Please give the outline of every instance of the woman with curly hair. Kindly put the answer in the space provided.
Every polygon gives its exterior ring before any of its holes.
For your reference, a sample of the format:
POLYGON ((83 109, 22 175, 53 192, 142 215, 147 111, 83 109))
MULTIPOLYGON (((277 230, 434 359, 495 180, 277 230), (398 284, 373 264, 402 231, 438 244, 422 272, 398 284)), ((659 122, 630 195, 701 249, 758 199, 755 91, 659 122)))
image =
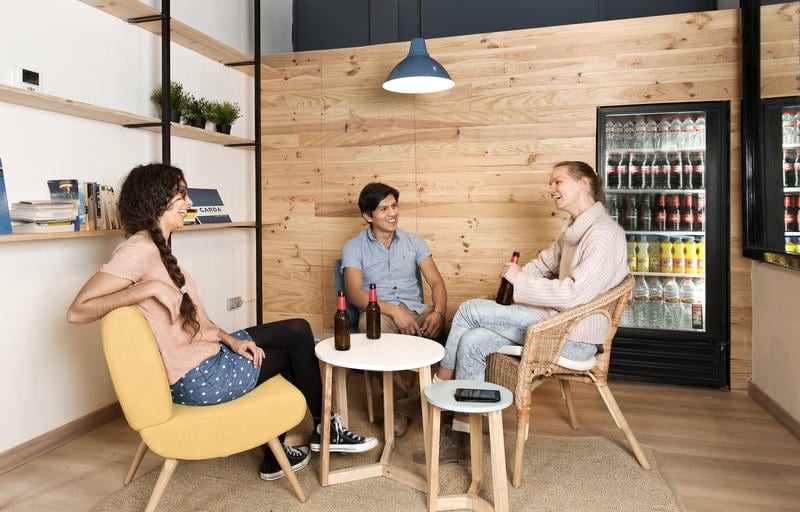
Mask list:
MULTIPOLYGON (((320 446, 322 391, 318 362, 315 355, 313 334, 306 320, 298 318, 273 322, 227 333, 209 319, 193 279, 178 263, 168 242, 170 235, 182 227, 187 210, 192 206, 183 172, 178 168, 160 163, 134 167, 120 188, 119 213, 126 239, 117 246, 108 262, 84 284, 68 310, 67 318, 70 323, 83 324, 98 320, 113 309, 129 305, 137 305, 150 326, 160 350, 175 404, 202 406, 234 400, 275 375, 281 374, 303 393, 314 420, 310 449, 317 452, 320 446)), ((377 446, 377 440, 356 435, 344 427, 338 414, 331 416, 331 451, 361 452, 377 446)), ((285 476, 271 451, 266 449, 260 472, 261 479, 272 480, 285 476)), ((286 454, 295 471, 307 465, 310 455, 305 447, 298 449, 283 443, 286 454)))

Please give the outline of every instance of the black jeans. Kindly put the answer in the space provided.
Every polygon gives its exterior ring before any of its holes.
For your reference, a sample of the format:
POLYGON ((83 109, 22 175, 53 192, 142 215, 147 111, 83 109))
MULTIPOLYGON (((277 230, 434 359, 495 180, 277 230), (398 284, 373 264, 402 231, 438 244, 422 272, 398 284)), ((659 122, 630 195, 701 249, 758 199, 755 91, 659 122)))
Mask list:
POLYGON ((318 360, 316 359, 313 333, 307 321, 299 318, 271 322, 245 329, 257 345, 264 350, 265 354, 257 381, 257 385, 276 375, 280 374, 299 389, 305 397, 307 405, 316 424, 321 416, 322 410, 322 385, 318 360))

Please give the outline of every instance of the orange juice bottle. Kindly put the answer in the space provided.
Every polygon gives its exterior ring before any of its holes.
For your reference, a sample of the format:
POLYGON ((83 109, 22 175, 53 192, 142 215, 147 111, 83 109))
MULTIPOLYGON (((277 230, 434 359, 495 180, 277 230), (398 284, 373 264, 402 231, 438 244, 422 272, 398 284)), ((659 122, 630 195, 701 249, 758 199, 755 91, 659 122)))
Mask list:
POLYGON ((649 246, 647 236, 643 235, 639 237, 639 241, 636 243, 637 259, 637 272, 649 272, 650 270, 649 266, 650 258, 648 250, 649 250, 649 246))
POLYGON ((676 237, 672 243, 672 249, 673 271, 674 273, 683 274, 685 271, 685 246, 683 237, 676 237))
POLYGON ((648 253, 649 255, 649 271, 655 273, 661 272, 660 242, 658 236, 651 236, 647 238, 650 240, 648 247, 649 247, 648 253))
POLYGON ((627 253, 627 262, 629 266, 630 271, 633 272, 637 271, 637 265, 636 246, 635 237, 632 235, 626 235, 627 253))
POLYGON ((687 236, 684 243, 685 259, 685 273, 690 274, 696 274, 698 269, 697 246, 693 236, 687 236))
POLYGON ((663 273, 673 273, 672 243, 670 238, 665 236, 662 240, 660 245, 661 253, 660 271, 663 273))
POLYGON ((703 236, 698 237, 697 244, 697 274, 705 274, 705 241, 703 236))

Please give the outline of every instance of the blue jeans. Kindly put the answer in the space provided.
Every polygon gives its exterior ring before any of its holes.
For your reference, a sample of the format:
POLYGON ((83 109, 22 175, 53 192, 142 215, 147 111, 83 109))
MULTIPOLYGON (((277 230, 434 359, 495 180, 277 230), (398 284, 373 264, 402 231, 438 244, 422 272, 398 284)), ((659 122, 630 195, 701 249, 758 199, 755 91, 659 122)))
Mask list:
POLYGON ((455 379, 485 380, 486 357, 498 351, 501 347, 514 344, 523 345, 527 328, 538 321, 529 307, 516 304, 505 306, 487 299, 471 299, 461 304, 453 319, 445 349, 445 355, 440 364, 443 368, 455 370, 455 379))

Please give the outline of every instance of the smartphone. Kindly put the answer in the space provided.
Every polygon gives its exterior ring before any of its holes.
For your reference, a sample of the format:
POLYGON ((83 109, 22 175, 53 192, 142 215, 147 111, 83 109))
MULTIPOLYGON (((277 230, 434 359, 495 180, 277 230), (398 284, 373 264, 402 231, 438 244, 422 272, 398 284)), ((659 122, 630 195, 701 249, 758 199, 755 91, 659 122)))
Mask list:
POLYGON ((484 402, 500 402, 500 391, 488 389, 462 388, 456 388, 454 395, 455 401, 484 402))

